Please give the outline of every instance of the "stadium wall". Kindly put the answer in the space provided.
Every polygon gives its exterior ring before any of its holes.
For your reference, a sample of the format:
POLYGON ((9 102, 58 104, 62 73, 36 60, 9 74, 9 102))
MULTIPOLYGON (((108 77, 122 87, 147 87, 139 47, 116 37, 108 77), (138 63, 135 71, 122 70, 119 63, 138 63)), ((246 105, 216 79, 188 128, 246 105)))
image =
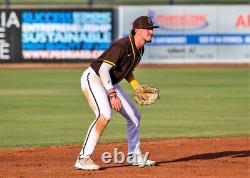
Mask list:
POLYGON ((0 9, 0 62, 69 62, 84 61, 89 62, 99 56, 115 39, 129 34, 132 27, 133 20, 139 16, 144 15, 150 16, 156 24, 160 26, 155 32, 152 42, 145 46, 146 50, 142 62, 146 63, 250 63, 250 16, 249 5, 233 5, 210 6, 206 5, 186 6, 120 6, 108 9, 100 8, 101 9, 53 8, 47 9, 43 8, 37 9, 0 9))
POLYGON ((141 6, 137 7, 129 6, 124 6, 120 7, 119 12, 120 32, 119 36, 123 36, 128 34, 128 28, 133 20, 140 15, 145 15, 149 16, 153 19, 154 23, 160 26, 160 29, 156 29, 154 35, 152 42, 146 46, 144 57, 144 62, 149 63, 155 62, 162 63, 250 63, 250 6, 236 5, 238 6, 223 5, 225 6, 141 6))

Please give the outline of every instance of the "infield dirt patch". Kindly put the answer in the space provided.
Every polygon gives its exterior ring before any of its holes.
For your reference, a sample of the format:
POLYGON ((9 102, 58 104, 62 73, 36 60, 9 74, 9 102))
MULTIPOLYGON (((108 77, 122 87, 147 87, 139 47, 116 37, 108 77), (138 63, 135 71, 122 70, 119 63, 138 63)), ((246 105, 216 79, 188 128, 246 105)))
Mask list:
POLYGON ((238 177, 242 178, 249 177, 250 173, 250 152, 249 137, 232 137, 228 138, 225 137, 221 138, 193 139, 164 140, 156 141, 148 141, 142 142, 143 151, 150 151, 150 159, 157 161, 158 165, 153 167, 148 167, 142 168, 129 166, 125 163, 121 164, 104 164, 101 160, 101 154, 108 151, 113 154, 114 148, 118 148, 122 151, 126 153, 126 143, 104 144, 98 144, 92 159, 103 168, 97 171, 87 171, 75 170, 73 166, 81 146, 50 147, 40 148, 26 148, 4 149, 0 149, 0 177, 17 177, 21 178, 32 177, 91 177, 119 178, 130 177, 134 177, 163 178, 170 177, 174 178, 179 177, 224 177, 226 178, 231 177, 235 178, 238 177))

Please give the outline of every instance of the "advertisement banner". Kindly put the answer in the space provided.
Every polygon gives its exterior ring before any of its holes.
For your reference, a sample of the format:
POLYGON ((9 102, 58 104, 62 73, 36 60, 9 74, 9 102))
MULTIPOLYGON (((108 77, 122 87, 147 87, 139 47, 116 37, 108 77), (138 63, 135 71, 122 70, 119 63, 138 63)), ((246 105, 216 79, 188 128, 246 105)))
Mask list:
POLYGON ((12 61, 15 59, 20 59, 22 58, 21 53, 21 21, 19 12, 12 10, 8 10, 4 11, 0 11, 0 62, 3 61, 12 61))
POLYGON ((154 30, 154 35, 151 43, 147 43, 143 62, 184 63, 223 62, 250 62, 250 10, 249 6, 144 6, 136 7, 137 11, 134 11, 134 7, 128 6, 123 6, 119 8, 119 15, 120 29, 119 37, 124 36, 129 34, 129 31, 132 27, 132 22, 138 17, 143 15, 150 16, 156 25, 157 25, 161 28, 154 30))
POLYGON ((23 10, 1 11, 0 42, 1 52, 0 61, 6 60, 33 61, 64 61, 89 60, 96 59, 103 51, 109 47, 113 39, 113 11, 110 9, 93 9, 89 10, 83 9, 51 9, 47 10, 39 9, 34 9, 30 10, 22 9, 23 10))

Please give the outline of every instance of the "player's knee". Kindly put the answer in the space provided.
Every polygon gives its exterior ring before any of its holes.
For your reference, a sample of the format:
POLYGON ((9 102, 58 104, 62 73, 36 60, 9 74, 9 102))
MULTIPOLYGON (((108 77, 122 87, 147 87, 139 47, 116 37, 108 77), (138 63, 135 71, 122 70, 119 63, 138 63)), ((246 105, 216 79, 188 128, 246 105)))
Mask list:
POLYGON ((95 124, 95 129, 98 134, 101 135, 101 134, 105 128, 109 121, 110 120, 108 120, 102 115, 100 115, 95 124))
POLYGON ((137 110, 134 112, 134 114, 138 121, 140 121, 141 117, 141 113, 137 110))
POLYGON ((130 117, 130 118, 135 126, 138 127, 140 126, 141 114, 137 109, 135 112, 134 110, 134 112, 130 117))
POLYGON ((138 110, 134 110, 132 111, 127 113, 127 117, 129 117, 127 119, 135 121, 139 123, 141 118, 141 114, 138 110))
POLYGON ((107 121, 109 121, 111 118, 111 112, 109 113, 104 113, 106 114, 102 113, 100 114, 100 118, 101 117, 107 121))
POLYGON ((98 115, 104 118, 106 118, 104 119, 109 121, 110 120, 112 115, 112 111, 110 107, 101 107, 100 110, 99 114, 101 115, 98 115))

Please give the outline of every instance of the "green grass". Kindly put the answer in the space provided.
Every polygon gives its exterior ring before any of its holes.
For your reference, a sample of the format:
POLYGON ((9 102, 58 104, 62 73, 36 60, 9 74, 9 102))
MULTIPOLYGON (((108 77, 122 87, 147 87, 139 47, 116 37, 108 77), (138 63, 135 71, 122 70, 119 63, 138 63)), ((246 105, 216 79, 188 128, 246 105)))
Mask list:
MULTIPOLYGON (((244 135, 250 135, 250 69, 138 69, 135 74, 139 80, 150 85, 160 88, 160 101, 151 106, 144 107, 138 106, 142 113, 141 136, 144 139, 187 137, 239 136, 244 135)), ((0 69, 0 148, 9 147, 25 147, 76 144, 81 144, 85 136, 88 127, 94 118, 80 90, 80 77, 83 70, 75 69, 25 69, 21 70, 9 69, 0 69)), ((115 112, 100 141, 102 142, 126 141, 126 133, 125 120, 115 112)), ((122 85, 132 97, 132 91, 126 82, 122 82, 122 85)))

